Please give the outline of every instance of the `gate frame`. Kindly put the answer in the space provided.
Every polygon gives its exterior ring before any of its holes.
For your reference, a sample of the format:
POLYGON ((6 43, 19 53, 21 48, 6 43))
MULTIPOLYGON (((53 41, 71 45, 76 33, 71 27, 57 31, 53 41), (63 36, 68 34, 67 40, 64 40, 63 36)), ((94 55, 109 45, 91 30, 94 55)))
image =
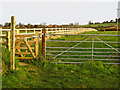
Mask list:
MULTIPOLYGON (((107 43, 120 43, 120 42, 106 41, 104 41, 100 39, 97 37, 95 36, 118 36, 119 38, 120 35, 115 35, 113 34, 109 35, 111 34, 45 34, 48 35, 80 35, 85 36, 83 35, 88 36, 92 36, 87 39, 92 38, 92 41, 86 41, 86 39, 82 41, 69 41, 55 40, 47 40, 45 41, 50 41, 65 42, 77 42, 79 43, 71 47, 67 47, 66 49, 68 50, 62 51, 60 52, 60 51, 57 51, 61 53, 57 54, 57 56, 55 53, 55 56, 54 55, 50 54, 47 55, 50 55, 54 56, 53 58, 49 60, 57 59, 56 57, 59 56, 60 56, 65 52, 66 52, 71 49, 73 48, 81 42, 92 42, 92 46, 91 51, 92 49, 91 55, 92 53, 91 58, 92 58, 91 61, 96 60, 94 61, 99 60, 104 60, 102 59, 93 59, 95 58, 93 57, 98 55, 94 55, 94 49, 96 49, 98 48, 95 48, 94 47, 94 42, 101 42, 109 47, 109 48, 110 49, 113 50, 114 50, 116 51, 112 53, 120 53, 120 51, 118 50, 117 49, 117 48, 115 48, 107 43), (94 39, 95 38, 99 41, 94 41, 94 39)), ((54 63, 75 63, 73 64, 77 63, 76 64, 80 63, 84 63, 82 62, 51 62, 54 63)), ((120 60, 118 59, 103 59, 105 60, 109 60, 111 61, 116 60, 120 60)), ((110 62, 112 63, 105 63, 108 64, 120 64, 120 63, 116 63, 118 62, 114 63, 110 62)), ((65 58, 59 58, 58 59, 59 61, 60 59, 64 60, 65 58)), ((69 58, 67 58, 65 59, 72 59, 70 60, 74 59, 76 58, 71 58, 73 59, 69 58)), ((55 48, 55 47, 45 47, 48 48, 55 48)), ((108 48, 102 48, 107 50, 108 48)), ((111 55, 105 55, 109 57, 111 55)), ((56 48, 59 48, 60 50, 60 47, 57 47, 56 48)), ((116 57, 120 57, 118 56, 113 56, 116 57)), ((56 51, 52 51, 54 52, 58 52, 56 51)), ((61 47, 61 48, 65 48, 63 47, 61 47)), ((86 49, 88 48, 83 48, 86 49)), ((71 52, 73 51, 68 51, 71 52)), ((107 53, 109 52, 104 52, 107 53)), ((100 49, 99 47, 98 50, 99 49, 100 49)), ((120 49, 119 47, 118 49, 119 49, 120 49)), ((47 52, 49 52, 48 50, 47 52)), ((95 53, 97 53, 96 51, 95 53)), ((109 53, 111 53, 110 51, 109 53)), ((98 56, 100 56, 99 54, 98 56)))

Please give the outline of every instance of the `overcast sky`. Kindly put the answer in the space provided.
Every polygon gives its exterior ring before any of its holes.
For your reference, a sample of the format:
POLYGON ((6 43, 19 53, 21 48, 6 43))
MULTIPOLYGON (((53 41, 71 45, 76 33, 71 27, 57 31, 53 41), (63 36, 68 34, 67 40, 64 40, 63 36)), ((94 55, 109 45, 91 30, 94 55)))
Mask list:
POLYGON ((117 19, 117 14, 118 2, 2 2, 1 5, 1 9, 2 11, 0 17, 0 23, 10 22, 10 18, 12 15, 15 16, 15 19, 18 24, 20 22, 24 24, 30 23, 33 24, 39 24, 45 22, 48 24, 66 24, 78 22, 80 24, 87 24, 90 20, 93 22, 100 22, 108 20, 115 20, 116 17, 117 19))

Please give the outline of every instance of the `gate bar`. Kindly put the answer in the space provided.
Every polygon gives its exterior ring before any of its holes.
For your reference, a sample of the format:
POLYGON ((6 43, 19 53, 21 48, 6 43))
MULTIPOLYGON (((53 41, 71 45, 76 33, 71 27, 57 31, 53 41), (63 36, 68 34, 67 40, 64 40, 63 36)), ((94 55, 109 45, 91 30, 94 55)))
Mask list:
MULTIPOLYGON (((116 55, 112 56, 114 55, 93 55, 93 56, 98 57, 120 57, 118 54, 118 56, 116 55)), ((63 56, 87 56, 91 57, 92 55, 60 55, 63 56)), ((55 56, 57 54, 47 54, 47 56, 55 56)))
POLYGON ((45 34, 48 35, 67 35, 76 36, 80 35, 78 36, 120 36, 120 35, 116 35, 115 33, 115 35, 111 34, 45 34))
POLYGON ((119 51, 110 45, 103 41, 97 37, 94 38, 96 38, 102 42, 106 45, 119 53, 120 53, 119 51))
POLYGON ((42 30, 42 54, 45 59, 46 57, 46 38, 45 40, 46 35, 45 37, 46 29, 44 27, 42 30))
MULTIPOLYGON (((48 52, 71 52, 76 53, 74 52, 83 53, 93 53, 90 51, 45 51, 48 52)), ((117 52, 93 52, 96 53, 119 53, 117 52)))
MULTIPOLYGON (((60 49, 66 49, 71 47, 47 47, 45 48, 49 48, 60 49)), ((93 49, 91 48, 73 48, 76 49, 93 49)), ((96 49, 112 49, 110 48, 93 48, 96 49)), ((120 48, 114 48, 116 49, 120 49, 120 48)))
MULTIPOLYGON (((63 64, 61 63, 65 64, 82 64, 86 62, 53 62, 51 63, 54 63, 63 64)), ((106 64, 116 64, 120 65, 120 63, 103 63, 106 64)))
MULTIPOLYGON (((71 41, 59 40, 47 40, 45 41, 54 42, 96 42, 101 43, 101 41, 71 41)), ((109 41, 105 41, 103 42, 110 43, 120 43, 120 42, 115 42, 109 41)))
POLYGON ((92 38, 92 61, 94 57, 94 49, 93 51, 94 47, 94 35, 92 38))
MULTIPOLYGON (((86 59, 73 58, 57 58, 55 59, 62 60, 88 60, 88 61, 93 59, 86 59)), ((110 61, 120 61, 120 59, 94 59, 94 60, 98 60, 107 61, 105 60, 110 61)))

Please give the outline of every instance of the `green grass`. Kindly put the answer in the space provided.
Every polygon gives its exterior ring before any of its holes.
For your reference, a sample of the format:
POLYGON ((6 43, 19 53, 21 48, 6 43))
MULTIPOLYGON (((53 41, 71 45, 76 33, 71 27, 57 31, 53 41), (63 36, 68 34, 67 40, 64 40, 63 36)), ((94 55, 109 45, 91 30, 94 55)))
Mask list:
MULTIPOLYGON (((119 82, 120 74, 120 70, 119 65, 107 65, 100 61, 96 62, 91 62, 89 61, 83 64, 52 64, 50 61, 46 60, 40 55, 40 60, 24 60, 23 63, 26 63, 30 65, 25 66, 21 66, 17 63, 20 61, 16 59, 16 70, 13 72, 9 71, 9 66, 10 56, 9 58, 10 53, 7 49, 3 47, 2 54, 3 55, 2 60, 3 65, 2 84, 3 88, 119 88, 119 86, 120 80, 119 82)), ((117 34, 117 32, 85 32, 88 33, 100 33, 117 34)), ((78 36, 76 39, 72 37, 70 37, 69 35, 70 40, 79 40, 78 36)), ((60 38, 63 40, 69 40, 67 36, 60 38)), ((56 43, 52 44, 52 43, 48 45, 53 45, 55 44, 59 46, 61 45, 56 43)), ((64 46, 68 46, 70 45, 64 44, 64 46)), ((82 39, 84 39, 84 37, 79 38, 82 39)), ((110 38, 113 40, 115 39, 110 38)), ((73 45, 72 43, 71 46, 73 45)), ((115 40, 117 40, 116 38, 115 40)))
MULTIPOLYGON (((99 31, 106 29, 111 29, 108 27, 117 27, 117 24, 118 23, 103 23, 99 24, 95 24, 87 25, 89 24, 85 25, 80 25, 75 27, 86 27, 86 28, 90 27, 95 28, 99 31)), ((120 26, 120 22, 119 25, 118 26, 120 26)), ((119 27, 119 28, 120 28, 120 27, 119 27)))
POLYGON ((119 86, 119 69, 117 65, 105 65, 101 62, 95 63, 96 62, 90 63, 86 63, 83 65, 61 64, 57 64, 45 63, 44 66, 41 66, 39 61, 35 61, 37 62, 31 62, 29 66, 19 67, 20 68, 13 73, 8 73, 7 75, 3 75, 2 80, 3 78, 3 88, 118 88, 119 86))
POLYGON ((30 64, 27 66, 17 66, 15 71, 13 72, 8 72, 5 74, 3 74, 2 78, 3 88, 118 88, 119 86, 119 72, 120 74, 119 66, 117 65, 106 65, 101 62, 88 62, 82 65, 68 64, 53 64, 49 62, 44 62, 44 63, 40 60, 38 61, 33 61, 25 62, 30 64))
MULTIPOLYGON (((92 27, 99 28, 97 27, 102 28, 104 27, 105 28, 115 26, 117 26, 117 23, 102 23, 98 24, 94 24, 88 25, 89 24, 83 25, 78 25, 68 26, 71 27, 92 27)), ((119 22, 119 24, 120 24, 120 23, 119 22)))

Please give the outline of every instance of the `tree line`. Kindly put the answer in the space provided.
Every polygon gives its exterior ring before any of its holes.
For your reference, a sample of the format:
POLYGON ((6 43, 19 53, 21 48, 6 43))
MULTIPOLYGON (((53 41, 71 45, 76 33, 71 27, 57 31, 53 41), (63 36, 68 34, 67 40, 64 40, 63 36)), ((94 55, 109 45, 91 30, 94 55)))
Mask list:
MULTIPOLYGON (((51 28, 62 27, 69 27, 80 26, 78 22, 74 23, 70 23, 65 25, 59 25, 53 24, 55 25, 49 24, 51 25, 46 25, 46 23, 45 22, 41 24, 37 25, 38 24, 33 25, 29 23, 27 25, 23 24, 21 22, 15 26, 17 27, 15 28, 40 28, 47 27, 51 28)), ((93 23, 91 20, 90 22, 89 20, 88 25, 94 24, 98 24, 111 23, 117 23, 117 19, 116 18, 114 22, 114 20, 106 21, 101 22, 103 23, 97 22, 93 23)), ((4 25, 0 24, 0 27, 5 28, 10 28, 11 27, 11 23, 9 22, 5 22, 4 25)), ((118 20, 120 23, 120 18, 118 20)))
MULTIPOLYGON (((90 20, 88 23, 89 25, 94 24, 98 24, 111 23, 117 23, 117 17, 114 22, 114 20, 106 21, 101 22, 103 23, 97 22, 94 23, 90 20)), ((119 24, 120 22, 120 17, 118 20, 119 24)))

